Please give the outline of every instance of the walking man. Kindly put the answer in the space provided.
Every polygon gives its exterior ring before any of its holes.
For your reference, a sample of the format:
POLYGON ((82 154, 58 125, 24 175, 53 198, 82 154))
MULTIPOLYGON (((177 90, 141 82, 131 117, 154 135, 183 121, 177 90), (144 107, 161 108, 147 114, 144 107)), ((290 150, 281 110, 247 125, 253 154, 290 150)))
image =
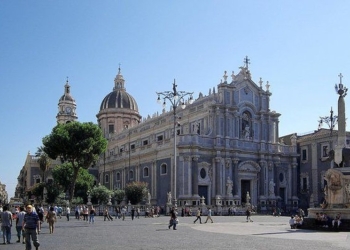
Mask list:
POLYGON ((196 213, 196 220, 194 221, 194 225, 198 219, 200 222, 200 224, 202 224, 201 219, 201 211, 199 207, 196 213))
POLYGON ((136 208, 132 207, 131 211, 131 215, 132 221, 134 219, 135 213, 135 209, 136 208))
POLYGON ((173 230, 177 230, 176 228, 177 222, 178 224, 177 217, 177 212, 173 206, 172 209, 170 212, 170 220, 168 228, 169 230, 171 226, 173 226, 173 230))
POLYGON ((211 223, 213 223, 213 221, 211 217, 212 213, 212 211, 210 207, 208 210, 207 218, 205 222, 206 224, 208 220, 211 220, 211 223))
POLYGON ((26 250, 32 250, 31 241, 32 240, 34 245, 36 249, 37 250, 39 249, 40 244, 38 240, 37 229, 39 226, 40 221, 38 216, 37 213, 33 212, 33 209, 31 205, 27 205, 27 212, 24 217, 23 227, 22 227, 25 231, 25 238, 26 250))
POLYGON ((2 227, 3 237, 3 244, 11 244, 11 236, 12 218, 12 214, 9 210, 8 212, 8 206, 5 205, 3 208, 3 212, 1 214, 2 227))
POLYGON ((253 220, 251 220, 251 209, 249 206, 246 211, 246 213, 247 219, 246 217, 247 222, 253 222, 253 220))
POLYGON ((16 224, 17 237, 18 237, 17 243, 19 243, 21 239, 21 234, 22 236, 22 242, 24 245, 25 241, 24 238, 24 234, 22 228, 23 223, 25 214, 27 214, 24 211, 24 207, 22 206, 20 207, 20 211, 17 215, 16 224))
POLYGON ((66 209, 66 215, 67 221, 69 221, 70 215, 70 208, 69 205, 66 209))

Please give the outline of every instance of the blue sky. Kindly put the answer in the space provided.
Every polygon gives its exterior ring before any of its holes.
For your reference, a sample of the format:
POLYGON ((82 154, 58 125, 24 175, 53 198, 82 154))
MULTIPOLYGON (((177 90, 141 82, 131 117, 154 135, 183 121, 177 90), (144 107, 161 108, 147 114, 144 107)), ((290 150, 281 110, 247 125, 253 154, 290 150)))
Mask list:
POLYGON ((77 103, 77 112, 80 122, 95 121, 101 101, 112 90, 120 62, 126 89, 138 102, 140 114, 145 117, 161 110, 161 106, 156 103, 156 92, 171 90, 174 77, 180 90, 195 92, 195 98, 201 92, 205 94, 219 83, 225 70, 238 72, 238 68, 243 65, 243 57, 248 56, 251 61, 250 68, 253 80, 257 83, 261 76, 265 84, 269 80, 271 95, 270 108, 281 114, 280 121, 280 135, 309 132, 317 129, 319 116, 329 115, 330 107, 337 113, 337 96, 334 90, 334 84, 339 82, 339 73, 344 74, 343 83, 350 86, 350 16, 350 1, 288 1, 180 0, 175 1, 157 0, 148 1, 112 0, 97 1, 83 0, 55 0, 15 1, 0 1, 0 110, 1 114, 0 151, 0 182, 7 185, 9 196, 13 196, 19 172, 24 164, 28 151, 35 153, 45 135, 49 134, 56 123, 57 103, 62 94, 67 75, 71 86, 71 92, 77 103))

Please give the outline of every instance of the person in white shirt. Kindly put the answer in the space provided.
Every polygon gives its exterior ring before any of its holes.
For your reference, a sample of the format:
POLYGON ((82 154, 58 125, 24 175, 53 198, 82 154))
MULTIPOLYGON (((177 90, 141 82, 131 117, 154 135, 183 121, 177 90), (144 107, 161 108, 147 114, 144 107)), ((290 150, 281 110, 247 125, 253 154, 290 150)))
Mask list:
POLYGON ((290 216, 292 217, 290 218, 289 222, 291 229, 295 229, 296 227, 295 223, 294 216, 290 216))
POLYGON ((70 207, 67 207, 66 210, 66 215, 67 221, 69 221, 70 213, 70 207))
POLYGON ((16 226, 17 235, 18 239, 17 242, 19 243, 21 239, 21 235, 22 237, 22 242, 24 245, 25 241, 25 237, 22 230, 23 220, 24 222, 24 217, 26 213, 24 210, 24 207, 20 207, 19 210, 20 210, 18 214, 17 213, 16 226))

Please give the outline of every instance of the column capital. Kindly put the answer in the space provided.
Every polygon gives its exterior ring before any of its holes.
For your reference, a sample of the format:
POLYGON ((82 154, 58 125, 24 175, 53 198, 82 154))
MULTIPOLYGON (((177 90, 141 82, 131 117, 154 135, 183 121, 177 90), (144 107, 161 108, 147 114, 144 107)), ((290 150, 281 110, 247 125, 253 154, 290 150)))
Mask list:
POLYGON ((221 162, 222 158, 223 157, 215 157, 215 162, 221 162))
POLYGON ((230 167, 231 163, 231 158, 226 158, 225 161, 225 167, 228 168, 230 167))
POLYGON ((259 163, 260 167, 263 167, 267 165, 267 161, 265 160, 260 160, 259 163))
POLYGON ((186 162, 190 162, 192 160, 191 156, 187 155, 185 156, 184 157, 184 161, 186 162))
POLYGON ((233 158, 232 161, 234 165, 237 165, 239 161, 239 158, 233 158))
POLYGON ((200 157, 198 156, 200 155, 192 155, 192 161, 198 161, 200 157))

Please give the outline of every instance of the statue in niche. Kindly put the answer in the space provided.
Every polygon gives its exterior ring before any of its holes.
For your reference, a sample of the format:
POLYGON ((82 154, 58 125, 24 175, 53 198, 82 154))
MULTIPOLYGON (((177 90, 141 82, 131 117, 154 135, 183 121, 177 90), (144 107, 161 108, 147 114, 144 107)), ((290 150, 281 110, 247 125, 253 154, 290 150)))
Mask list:
POLYGON ((226 195, 232 195, 233 182, 230 178, 228 175, 226 183, 227 189, 226 193, 228 194, 226 195))
POLYGON ((251 137, 250 121, 250 117, 248 113, 246 112, 244 112, 242 116, 242 132, 243 138, 248 139, 251 137))
POLYGON ((245 139, 249 139, 250 137, 250 128, 248 124, 247 124, 244 129, 243 134, 245 139))
POLYGON ((247 191, 246 198, 246 203, 250 203, 250 199, 251 199, 249 192, 250 191, 247 191))

